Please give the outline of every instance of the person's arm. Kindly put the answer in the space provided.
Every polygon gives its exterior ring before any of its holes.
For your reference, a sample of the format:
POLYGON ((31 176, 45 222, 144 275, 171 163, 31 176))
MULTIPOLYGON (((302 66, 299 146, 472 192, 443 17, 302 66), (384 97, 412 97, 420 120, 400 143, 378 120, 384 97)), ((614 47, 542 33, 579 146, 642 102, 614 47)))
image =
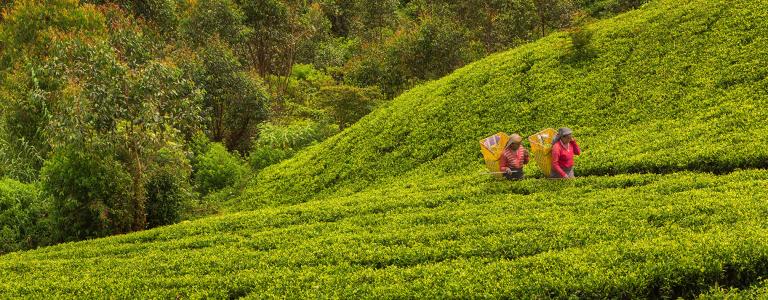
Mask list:
POLYGON ((571 146, 573 150, 574 155, 579 155, 581 154, 581 150, 579 146, 578 145, 575 140, 572 140, 571 142, 571 146))
POLYGON ((561 178, 566 178, 566 174, 559 164, 561 148, 559 144, 555 144, 552 148, 552 169, 559 174, 561 178))

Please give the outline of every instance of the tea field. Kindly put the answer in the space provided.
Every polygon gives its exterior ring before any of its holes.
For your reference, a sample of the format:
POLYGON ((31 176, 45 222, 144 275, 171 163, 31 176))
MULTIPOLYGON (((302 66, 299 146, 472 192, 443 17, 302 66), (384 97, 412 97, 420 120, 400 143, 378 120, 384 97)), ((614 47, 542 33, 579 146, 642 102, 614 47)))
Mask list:
POLYGON ((768 108, 768 1, 658 0, 618 17, 553 35, 536 42, 495 55, 403 94, 339 134, 259 173, 243 196, 227 204, 229 213, 141 232, 0 255, 0 294, 5 298, 497 298, 527 299, 556 298, 761 298, 768 295, 768 139, 768 108), (570 126, 585 153, 576 160, 577 179, 570 181, 545 180, 532 164, 525 168, 529 179, 513 182, 496 180, 484 174, 477 140, 500 131, 531 134, 542 128, 570 126))
POLYGON ((571 182, 535 180, 516 182, 495 182, 471 176, 455 176, 435 179, 431 185, 405 185, 371 189, 351 196, 220 216, 138 233, 5 255, 0 263, 0 290, 6 295, 37 297, 44 295, 127 298, 276 297, 420 297, 467 297, 471 296, 524 298, 535 294, 544 297, 636 297, 693 296, 716 283, 725 286, 749 286, 768 270, 768 230, 765 219, 768 209, 768 171, 742 171, 722 176, 697 173, 626 175, 582 178, 571 182))

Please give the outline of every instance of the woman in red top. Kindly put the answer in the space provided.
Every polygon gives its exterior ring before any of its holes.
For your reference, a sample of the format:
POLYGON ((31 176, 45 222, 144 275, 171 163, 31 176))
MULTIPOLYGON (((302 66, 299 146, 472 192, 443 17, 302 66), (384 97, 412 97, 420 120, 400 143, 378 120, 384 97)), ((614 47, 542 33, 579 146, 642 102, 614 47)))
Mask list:
POLYGON ((517 134, 512 134, 499 160, 499 166, 501 171, 504 172, 504 177, 511 180, 522 179, 524 176, 522 167, 529 162, 529 155, 527 150, 522 144, 522 137, 517 134))
POLYGON ((557 178, 570 179, 575 178, 573 169, 574 163, 574 155, 581 155, 581 150, 572 135, 573 131, 568 128, 560 128, 556 137, 553 142, 552 151, 552 167, 551 178, 557 178))

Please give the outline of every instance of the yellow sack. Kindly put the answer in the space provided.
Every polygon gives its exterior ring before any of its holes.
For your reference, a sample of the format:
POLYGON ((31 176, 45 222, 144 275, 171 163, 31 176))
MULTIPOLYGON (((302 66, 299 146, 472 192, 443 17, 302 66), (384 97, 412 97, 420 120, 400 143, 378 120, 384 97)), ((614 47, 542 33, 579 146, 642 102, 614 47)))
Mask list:
POLYGON ((505 132, 499 132, 499 133, 479 141, 481 146, 481 150, 488 170, 497 177, 501 178, 502 176, 499 164, 499 160, 507 143, 510 138, 505 132))
POLYGON ((537 165, 547 178, 550 176, 552 168, 552 159, 551 155, 552 145, 552 141, 557 133, 556 129, 548 128, 532 135, 528 139, 530 143, 532 152, 537 165))

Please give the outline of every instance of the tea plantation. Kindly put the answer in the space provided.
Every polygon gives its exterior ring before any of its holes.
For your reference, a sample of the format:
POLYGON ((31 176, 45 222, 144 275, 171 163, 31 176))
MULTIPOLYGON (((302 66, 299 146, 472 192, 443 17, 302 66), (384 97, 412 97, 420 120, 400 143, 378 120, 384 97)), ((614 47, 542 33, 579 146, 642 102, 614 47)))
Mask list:
POLYGON ((288 161, 266 168, 251 183, 245 194, 229 204, 230 213, 142 232, 0 255, 0 295, 4 298, 508 298, 759 298, 768 296, 768 140, 768 1, 658 0, 618 17, 549 36, 539 41, 495 55, 461 69, 444 78, 412 89, 327 141, 304 150, 288 161), (499 181, 485 175, 477 141, 499 131, 531 134, 545 127, 572 127, 584 153, 576 162, 576 181, 543 180, 533 164, 526 169, 530 178, 517 182, 499 181))

